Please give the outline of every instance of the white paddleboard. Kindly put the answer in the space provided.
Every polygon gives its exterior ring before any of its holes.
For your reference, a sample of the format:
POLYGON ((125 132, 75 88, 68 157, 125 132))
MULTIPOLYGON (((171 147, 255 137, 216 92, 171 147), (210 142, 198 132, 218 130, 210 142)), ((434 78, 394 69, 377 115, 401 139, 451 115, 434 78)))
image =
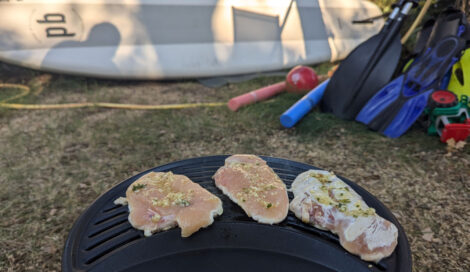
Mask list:
POLYGON ((378 32, 383 24, 383 20, 378 20, 371 24, 353 24, 352 21, 380 15, 382 11, 374 4, 364 0, 0 0, 0 60, 34 69, 99 77, 134 79, 187 78, 241 74, 282 69, 302 64, 311 64, 342 59, 360 43, 378 32))

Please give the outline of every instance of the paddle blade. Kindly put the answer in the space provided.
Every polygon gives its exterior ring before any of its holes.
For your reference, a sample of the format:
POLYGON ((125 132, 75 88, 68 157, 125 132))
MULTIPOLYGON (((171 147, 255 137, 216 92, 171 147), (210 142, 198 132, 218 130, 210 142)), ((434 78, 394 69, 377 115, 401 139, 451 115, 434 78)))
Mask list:
POLYGON ((392 42, 389 47, 382 56, 369 75, 365 80, 363 85, 358 89, 355 97, 349 106, 343 111, 346 119, 354 119, 366 103, 383 87, 391 81, 399 62, 402 48, 399 35, 392 42))
POLYGON ((324 95, 321 106, 323 111, 330 112, 343 119, 352 120, 369 99, 382 87, 390 81, 400 58, 401 50, 400 36, 396 35, 390 43, 382 44, 386 36, 391 34, 386 32, 381 32, 363 43, 350 53, 346 59, 342 61, 330 80, 324 95), (370 71, 368 75, 364 75, 363 84, 358 84, 358 80, 362 77, 365 71, 370 71), (373 58, 377 58, 375 64, 370 62, 373 58), (376 51, 382 51, 382 54, 376 55, 376 51), (372 65, 372 70, 368 67, 372 65))

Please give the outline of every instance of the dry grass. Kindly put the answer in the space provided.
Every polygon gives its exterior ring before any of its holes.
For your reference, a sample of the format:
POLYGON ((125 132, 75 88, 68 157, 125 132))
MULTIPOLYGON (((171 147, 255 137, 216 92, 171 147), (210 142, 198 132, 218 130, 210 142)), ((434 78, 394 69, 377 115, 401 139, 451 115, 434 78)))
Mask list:
MULTIPOLYGON (((0 225, 0 267, 6 271, 59 271, 64 242, 74 221, 91 202, 114 185, 138 172, 165 163, 197 156, 221 154, 250 153, 288 158, 332 170, 355 181, 376 196, 395 213, 406 232, 411 245, 415 271, 467 271, 470 266, 469 234, 470 223, 470 153, 468 147, 447 157, 445 146, 416 128, 401 138, 394 140, 384 138, 356 123, 341 121, 330 115, 314 111, 295 129, 282 129, 278 120, 279 114, 300 97, 284 93, 268 103, 258 104, 233 113, 224 108, 163 111, 139 111, 92 109, 41 111, 0 111, 0 196, 2 221, 0 225)), ((155 82, 115 82, 53 75, 49 86, 37 95, 26 98, 22 102, 50 103, 92 100, 134 103, 163 103, 206 101, 225 101, 231 96, 280 80, 280 78, 263 78, 212 90, 192 81, 159 83, 155 82)), ((1 81, 27 83, 41 74, 35 72, 3 66, 1 81)), ((0 98, 8 93, 1 92, 0 98)))

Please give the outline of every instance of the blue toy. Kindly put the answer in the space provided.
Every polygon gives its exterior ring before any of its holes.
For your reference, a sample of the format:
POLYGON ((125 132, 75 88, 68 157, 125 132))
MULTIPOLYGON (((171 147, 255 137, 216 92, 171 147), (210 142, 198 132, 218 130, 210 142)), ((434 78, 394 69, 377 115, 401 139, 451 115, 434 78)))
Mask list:
POLYGON ((321 99, 328 83, 329 79, 319 85, 308 93, 301 99, 292 106, 285 112, 280 116, 280 121, 283 126, 287 128, 291 128, 310 111, 316 106, 321 99))

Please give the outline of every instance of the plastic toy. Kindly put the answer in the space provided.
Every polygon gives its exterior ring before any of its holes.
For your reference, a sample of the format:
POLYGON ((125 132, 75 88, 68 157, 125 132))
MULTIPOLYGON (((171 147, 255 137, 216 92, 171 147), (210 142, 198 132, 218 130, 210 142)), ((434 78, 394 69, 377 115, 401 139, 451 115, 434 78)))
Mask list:
POLYGON ((465 94, 461 96, 460 102, 456 102, 457 98, 452 92, 440 90, 442 91, 435 91, 431 97, 430 108, 426 111, 429 117, 428 135, 439 135, 442 142, 445 142, 452 137, 456 142, 464 140, 470 135, 470 110, 468 98, 465 94))
POLYGON ((450 124, 446 124, 442 132, 440 139, 443 142, 448 142, 446 141, 452 138, 457 142, 460 141, 464 141, 470 134, 470 119, 466 119, 465 123, 463 124, 452 123, 450 124))
POLYGON ((296 66, 290 71, 286 77, 286 81, 277 83, 266 87, 264 87, 236 97, 229 100, 228 104, 229 110, 236 111, 241 107, 261 101, 265 100, 285 90, 294 93, 305 93, 312 89, 318 85, 318 77, 314 69, 304 66, 296 66))
POLYGON ((464 95, 470 96, 470 49, 467 49, 458 62, 454 65, 452 69, 452 73, 450 79, 447 89, 455 93, 459 96, 464 95))
POLYGON ((285 112, 281 115, 280 120, 281 123, 284 127, 289 128, 293 126, 309 112, 312 108, 316 106, 321 99, 328 83, 329 79, 322 83, 312 90, 301 99, 292 106, 285 112))

